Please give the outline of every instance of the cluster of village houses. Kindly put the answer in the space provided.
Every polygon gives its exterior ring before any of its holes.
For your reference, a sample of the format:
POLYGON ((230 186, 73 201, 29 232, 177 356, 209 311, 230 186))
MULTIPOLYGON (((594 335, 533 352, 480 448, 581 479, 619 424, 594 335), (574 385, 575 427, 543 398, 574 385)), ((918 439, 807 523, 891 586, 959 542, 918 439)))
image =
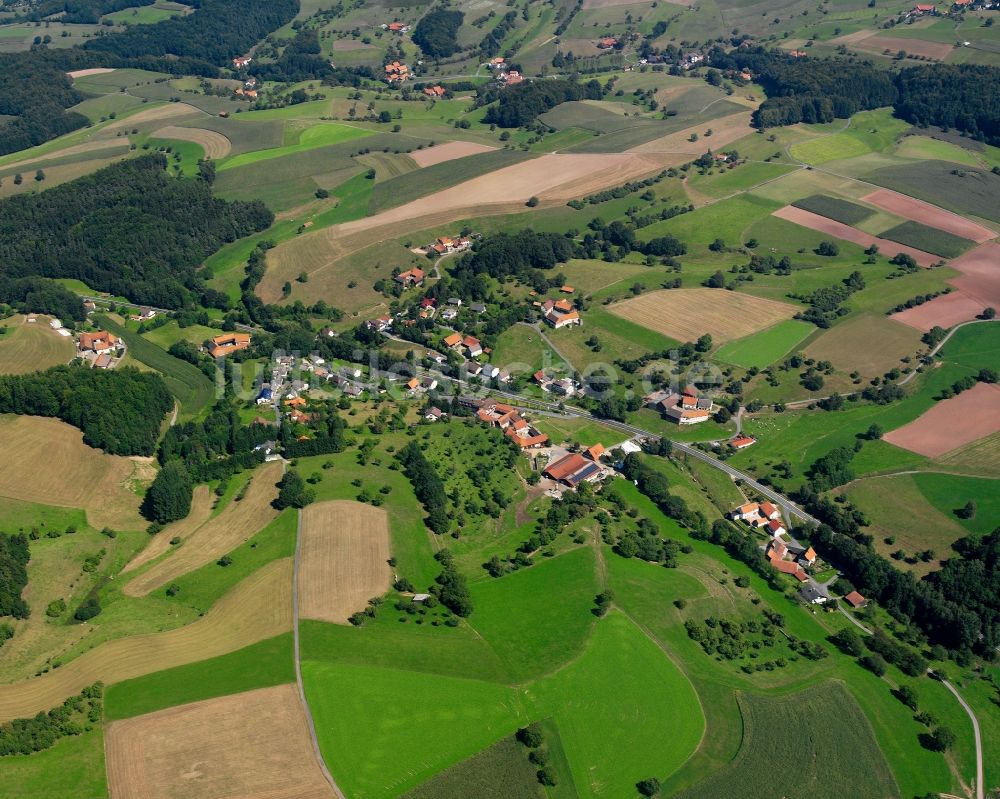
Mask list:
POLYGON ((953 3, 931 4, 918 3, 901 15, 905 19, 913 19, 928 16, 938 16, 950 13, 996 9, 1000 9, 1000 0, 953 0, 953 3))
POLYGON ((679 393, 672 391, 660 391, 654 392, 645 398, 645 405, 660 412, 663 416, 681 425, 690 425, 704 422, 710 419, 715 409, 712 398, 700 396, 696 388, 688 386, 679 393))

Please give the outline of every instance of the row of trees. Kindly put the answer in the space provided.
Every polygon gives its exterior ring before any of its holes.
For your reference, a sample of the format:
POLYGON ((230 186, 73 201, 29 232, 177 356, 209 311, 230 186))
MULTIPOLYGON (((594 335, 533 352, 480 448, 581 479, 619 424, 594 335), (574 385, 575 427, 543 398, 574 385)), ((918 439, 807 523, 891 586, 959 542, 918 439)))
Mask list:
POLYGON ((404 468, 404 472, 412 484, 417 497, 423 505, 428 515, 427 524, 435 533, 445 533, 450 525, 447 509, 447 496, 443 482, 417 442, 412 441, 400 451, 398 457, 404 468))
POLYGON ((159 153, 116 163, 100 171, 42 192, 17 195, 0 203, 0 271, 11 277, 41 276, 79 279, 95 289, 122 295, 134 301, 167 308, 189 307, 206 289, 195 272, 206 257, 225 244, 269 227, 274 216, 260 201, 228 203, 212 196, 210 185, 201 180, 169 177, 165 157, 159 153))
POLYGON ((101 722, 102 712, 103 684, 98 682, 86 688, 78 695, 69 698, 60 706, 45 713, 39 713, 31 718, 16 719, 0 726, 0 756, 27 755, 50 748, 63 737, 79 735, 101 722))
POLYGON ((30 559, 28 540, 24 534, 4 535, 0 533, 0 617, 9 616, 20 619, 27 618, 31 610, 21 595, 28 581, 27 566, 30 559))
POLYGON ((118 455, 152 455, 155 451, 163 418, 175 402, 159 374, 126 367, 113 370, 102 370, 73 365, 55 367, 43 372, 0 376, 0 412, 58 418, 82 430, 84 442, 90 446, 118 455))

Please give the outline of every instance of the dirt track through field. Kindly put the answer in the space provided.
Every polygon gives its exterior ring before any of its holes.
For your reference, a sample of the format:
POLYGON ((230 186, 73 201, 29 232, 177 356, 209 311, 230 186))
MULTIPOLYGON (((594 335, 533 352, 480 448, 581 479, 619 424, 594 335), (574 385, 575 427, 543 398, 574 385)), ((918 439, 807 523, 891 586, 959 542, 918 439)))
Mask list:
POLYGON ((874 244, 878 246, 880 255, 892 257, 899 253, 905 253, 912 256, 919 265, 928 266, 941 260, 938 256, 865 233, 853 227, 793 206, 786 206, 772 213, 777 217, 830 236, 854 243, 866 248, 874 244))
POLYGON ((112 723, 107 730, 105 742, 109 791, 113 799, 328 799, 334 795, 313 757, 305 716, 294 685, 281 685, 184 705, 112 723))
POLYGON ((302 511, 301 556, 299 580, 299 609, 302 617, 344 624, 352 613, 365 609, 368 599, 384 594, 391 587, 392 571, 387 562, 391 555, 388 519, 384 510, 363 503, 351 501, 329 501, 308 506, 302 511))
POLYGON ((930 226, 979 243, 998 237, 996 232, 953 213, 916 199, 887 189, 880 189, 861 198, 861 200, 898 216, 930 226))
POLYGON ((339 260, 371 245, 409 233, 442 225, 459 219, 522 212, 529 197, 537 196, 544 202, 562 202, 654 173, 666 163, 666 158, 656 154, 617 153, 613 154, 560 154, 546 155, 506 167, 377 214, 295 237, 268 252, 268 269, 258 288, 258 295, 266 302, 280 302, 284 283, 304 271, 310 276, 310 292, 323 281, 318 274, 335 267, 339 260))
POLYGON ((16 718, 28 717, 61 704, 65 699, 98 680, 111 684, 165 669, 222 655, 289 631, 292 625, 291 584, 293 563, 290 557, 272 562, 250 575, 214 604, 205 615, 189 625, 169 631, 119 639, 102 644, 42 676, 12 684, 0 685, 0 723, 16 718))
POLYGON ((1000 308, 1000 244, 988 242, 949 262, 949 266, 961 273, 948 281, 951 286, 959 290, 938 297, 922 305, 893 314, 891 318, 925 332, 935 326, 946 328, 951 327, 958 323, 976 318, 987 307, 1000 308))
POLYGON ((0 502, 4 497, 60 507, 85 508, 89 524, 99 529, 108 526, 117 530, 138 530, 146 526, 138 511, 140 499, 131 489, 132 482, 141 477, 153 478, 153 472, 139 459, 108 455, 83 443, 81 431, 57 419, 37 417, 0 415, 0 502))
POLYGON ((183 541, 208 520, 212 512, 213 496, 207 485, 198 485, 194 490, 190 513, 186 518, 168 525, 158 533, 151 537, 146 547, 141 551, 122 569, 121 575, 133 571, 157 558, 171 549, 171 540, 178 538, 183 541))
POLYGON ((223 158, 229 154, 232 146, 230 140, 222 134, 215 131, 193 127, 183 127, 170 125, 156 130, 151 136, 155 138, 175 139, 192 142, 201 146, 207 158, 218 159, 223 158))
POLYGON ((797 310, 795 305, 741 293, 704 288, 653 291, 609 306, 611 313, 678 341, 693 341, 708 332, 716 344, 749 335, 792 317, 797 310))
POLYGON ((167 557, 130 581, 123 589, 124 595, 136 597, 144 596, 170 581, 217 559, 231 551, 259 531, 277 516, 277 511, 270 505, 277 495, 276 483, 281 479, 282 469, 280 462, 271 462, 260 467, 253 473, 250 484, 243 499, 239 501, 233 500, 216 516, 192 532, 187 539, 167 557))
POLYGON ((496 147, 465 141, 451 141, 428 148, 413 151, 408 155, 421 167, 425 167, 471 155, 494 151, 496 147))
POLYGON ((100 131, 102 135, 124 129, 130 129, 144 123, 187 117, 203 116, 204 112, 190 105, 183 103, 166 103, 131 115, 105 126, 100 131))
POLYGON ((1000 431, 1000 385, 980 383, 955 397, 938 402, 914 421, 884 435, 884 440, 910 451, 933 458, 1000 431))

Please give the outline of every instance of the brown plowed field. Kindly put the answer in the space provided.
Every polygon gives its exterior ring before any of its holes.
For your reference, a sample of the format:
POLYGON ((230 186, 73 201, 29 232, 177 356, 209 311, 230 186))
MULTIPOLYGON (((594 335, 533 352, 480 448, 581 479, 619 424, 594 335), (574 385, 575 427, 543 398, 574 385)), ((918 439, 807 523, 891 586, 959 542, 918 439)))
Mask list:
POLYGON ((280 462, 272 462, 263 465, 254 472, 250 485, 241 501, 232 500, 219 514, 192 532, 187 540, 167 557, 130 581, 122 591, 128 596, 144 596, 172 580, 217 559, 231 551, 260 530, 276 517, 277 511, 270 505, 277 495, 276 483, 281 479, 282 467, 280 462))
POLYGON ((998 237, 996 232, 953 213, 900 193, 885 189, 880 189, 861 198, 861 200, 898 216, 930 226, 979 243, 998 237))
POLYGON ((921 330, 929 330, 936 325, 947 328, 963 321, 974 319, 987 307, 1000 308, 1000 244, 986 243, 949 262, 949 266, 959 271, 960 275, 947 281, 959 291, 937 298, 916 308, 906 310, 893 315, 893 319, 921 330))
POLYGON ((694 341, 706 332, 712 336, 715 344, 749 335, 792 317, 798 309, 793 305, 742 293, 704 288, 653 291, 609 306, 611 313, 678 341, 694 341))
POLYGON ((184 705, 112 723, 105 736, 108 783, 111 799, 328 799, 334 796, 314 757, 306 719, 295 685, 282 685, 184 705))
POLYGON ((109 73, 115 70, 112 68, 86 68, 88 69, 77 70, 66 73, 71 79, 75 79, 92 75, 109 73))
POLYGON ((1000 431, 1000 385, 980 383, 955 397, 938 402, 914 421, 884 435, 884 440, 910 451, 933 458, 1000 431))
POLYGON ((415 150, 409 155, 421 167, 425 167, 467 156, 495 150, 496 148, 486 145, 463 141, 452 141, 421 150, 415 150))
POLYGON ((363 503, 351 501, 330 501, 307 506, 302 513, 301 543, 298 592, 300 613, 303 617, 338 623, 346 623, 350 615, 365 608, 369 598, 383 595, 391 586, 392 572, 387 562, 391 555, 388 519, 384 510, 363 503))
POLYGON ((925 332, 937 326, 947 329, 961 322, 973 319, 985 309, 985 304, 960 292, 953 292, 934 299, 919 306, 892 314, 890 318, 921 331, 925 332))
POLYGON ((880 254, 891 257, 901 252, 911 255, 920 266, 928 266, 940 260, 938 256, 865 233, 855 228, 811 212, 792 206, 786 206, 772 213, 777 217, 842 240, 848 241, 866 248, 874 244, 878 246, 880 254))
POLYGON ((220 159, 228 155, 231 150, 231 142, 227 137, 218 132, 200 128, 175 126, 171 125, 157 130, 151 135, 156 138, 174 139, 192 142, 202 147, 207 158, 220 159))
POLYGON ((152 479, 155 473, 143 460, 106 454, 83 443, 81 431, 57 419, 39 417, 2 415, 0 419, 0 503, 4 497, 55 506, 86 509, 89 524, 98 529, 107 526, 117 530, 139 530, 147 526, 139 513, 140 497, 131 489, 134 483, 143 479, 152 479))
POLYGON ((175 538, 186 539, 198 528, 207 521, 212 511, 213 497, 207 485, 198 485, 194 490, 190 514, 182 520, 172 523, 151 538, 146 547, 134 557, 120 572, 124 574, 135 570, 170 550, 171 546, 170 541, 175 538))
POLYGON ((181 665, 222 655, 289 631, 292 625, 291 585, 293 562, 289 557, 272 562, 250 575, 214 604, 205 615, 189 625, 169 631, 119 639, 102 644, 42 676, 12 684, 0 685, 0 723, 51 709, 97 680, 110 684, 181 665))

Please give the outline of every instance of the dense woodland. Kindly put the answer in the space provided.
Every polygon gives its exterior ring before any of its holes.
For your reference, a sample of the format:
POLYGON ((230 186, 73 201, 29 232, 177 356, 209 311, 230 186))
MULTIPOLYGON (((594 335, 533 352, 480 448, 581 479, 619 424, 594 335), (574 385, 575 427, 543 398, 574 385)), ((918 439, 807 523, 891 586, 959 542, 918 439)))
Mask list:
POLYGON ((66 323, 70 320, 80 322, 87 317, 80 297, 53 279, 39 277, 11 278, 0 274, 0 302, 13 306, 25 313, 44 313, 53 315, 66 323))
POLYGON ((426 458, 418 442, 410 442, 397 456, 404 468, 404 472, 411 482, 417 497, 423 505, 428 515, 427 526, 436 533, 445 533, 451 525, 447 512, 447 497, 443 482, 432 464, 426 458))
POLYGON ((88 40, 84 45, 85 50, 109 53, 128 59, 171 56, 184 57, 223 67, 233 58, 244 54, 269 33, 288 23, 298 11, 298 0, 201 0, 198 9, 192 14, 170 18, 155 24, 131 26, 124 31, 88 40))
POLYGON ((891 105, 897 96, 891 74, 868 63, 859 63, 830 59, 794 58, 787 54, 761 48, 734 50, 730 54, 716 48, 709 57, 713 66, 723 69, 749 69, 755 78, 764 88, 768 98, 754 114, 754 124, 762 128, 806 122, 813 123, 829 122, 836 118, 846 118, 861 110, 891 105))
POLYGON ((89 122, 84 115, 65 110, 85 99, 84 95, 73 88, 68 77, 60 67, 27 54, 0 54, 0 115, 12 117, 0 125, 0 155, 16 152, 36 145, 84 126, 89 122))
POLYGON ((499 99, 498 105, 489 108, 483 120, 486 124, 494 124, 504 128, 513 128, 530 124, 541 114, 564 102, 587 99, 601 99, 604 93, 601 84, 595 79, 584 84, 562 79, 524 82, 503 90, 495 84, 488 84, 480 88, 476 103, 482 105, 499 99))
POLYGON ((28 540, 24 534, 6 535, 0 533, 0 617, 9 616, 20 619, 27 618, 30 612, 29 606, 22 598, 21 594, 28 582, 27 565, 30 559, 28 540))
MULTIPOLYGON (((40 21, 58 14, 60 22, 79 24, 97 24, 101 17, 124 9, 151 5, 156 0, 40 0, 40 2, 32 3, 27 11, 18 15, 18 19, 29 21, 40 21)), ((187 4, 193 6, 197 4, 196 0, 187 4)))
POLYGON ((269 227, 274 216, 260 201, 229 203, 213 197, 208 183, 195 179, 169 177, 164 156, 156 154, 117 163, 95 173, 36 194, 21 194, 0 202, 0 272, 11 277, 43 276, 80 279, 93 289, 123 295, 136 302, 170 308, 188 307, 206 291, 196 272, 202 261, 224 244, 269 227))
POLYGON ((935 64, 918 66, 902 70, 896 78, 899 95, 895 107, 896 115, 918 126, 936 125, 946 129, 953 128, 963 133, 994 145, 1000 145, 1000 68, 968 64, 958 65, 935 64))
POLYGON ((412 39, 426 55, 435 58, 449 57, 459 51, 459 45, 456 39, 458 31, 464 21, 464 12, 440 8, 433 10, 423 16, 414 29, 412 39))
POLYGON ((161 377, 157 373, 139 371, 128 367, 109 370, 92 369, 86 366, 58 366, 43 372, 0 376, 0 412, 58 418, 82 430, 84 443, 114 455, 152 455, 155 451, 163 418, 173 407, 174 401, 161 377))

